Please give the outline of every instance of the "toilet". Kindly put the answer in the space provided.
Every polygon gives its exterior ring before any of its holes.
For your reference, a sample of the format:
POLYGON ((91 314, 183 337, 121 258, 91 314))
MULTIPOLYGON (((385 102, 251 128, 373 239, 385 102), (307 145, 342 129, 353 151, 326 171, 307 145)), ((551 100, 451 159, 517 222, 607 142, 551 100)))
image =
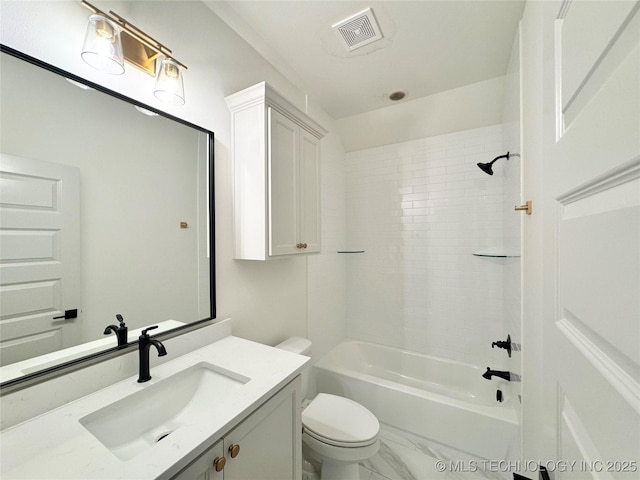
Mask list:
MULTIPOLYGON (((354 401, 340 396, 320 392, 302 411, 302 423, 303 429, 302 438, 306 453, 321 464, 320 480, 359 480, 358 463, 372 457, 379 450, 379 423, 377 418, 365 407, 354 401)), ((291 337, 275 347, 306 356, 310 351, 312 343, 307 339, 299 337, 291 337)), ((302 373, 302 399, 308 394, 308 370, 302 373)))

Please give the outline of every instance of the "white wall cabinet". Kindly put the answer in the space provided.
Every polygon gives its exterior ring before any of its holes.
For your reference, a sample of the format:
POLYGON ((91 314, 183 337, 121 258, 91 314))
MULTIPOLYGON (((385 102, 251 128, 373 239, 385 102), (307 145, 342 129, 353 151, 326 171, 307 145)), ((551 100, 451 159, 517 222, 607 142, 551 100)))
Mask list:
POLYGON ((234 178, 234 226, 236 259, 261 260, 301 254, 316 253, 320 251, 320 141, 327 131, 263 82, 225 98, 232 114, 232 150, 234 178))
POLYGON ((297 480, 301 478, 302 470, 300 399, 300 378, 298 377, 283 388, 204 453, 179 473, 173 480, 245 480, 250 479, 273 480, 297 480))

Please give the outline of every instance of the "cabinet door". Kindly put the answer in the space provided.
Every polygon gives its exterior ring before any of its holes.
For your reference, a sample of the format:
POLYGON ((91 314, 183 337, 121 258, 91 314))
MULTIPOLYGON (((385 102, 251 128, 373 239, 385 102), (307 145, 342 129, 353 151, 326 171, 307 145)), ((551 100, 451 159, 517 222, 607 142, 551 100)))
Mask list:
POLYGON ((298 222, 298 173, 297 169, 298 135, 299 127, 286 117, 273 109, 269 108, 268 137, 268 167, 269 203, 268 207, 269 217, 269 255, 274 256, 299 253, 299 249, 297 248, 299 227, 298 222))
POLYGON ((220 459, 224 459, 223 441, 221 440, 213 446, 172 479, 173 480, 223 480, 223 471, 216 471, 215 464, 216 460, 220 459))
POLYGON ((320 140, 305 130, 300 128, 299 173, 299 208, 300 242, 307 245, 302 251, 306 253, 320 252, 320 227, 321 223, 320 204, 320 140))
POLYGON ((247 480, 251 479, 270 480, 297 480, 301 478, 302 453, 301 449, 300 388, 300 376, 285 387, 232 431, 224 438, 226 461, 224 472, 224 480, 247 480), (237 455, 232 458, 231 453, 237 445, 237 455))

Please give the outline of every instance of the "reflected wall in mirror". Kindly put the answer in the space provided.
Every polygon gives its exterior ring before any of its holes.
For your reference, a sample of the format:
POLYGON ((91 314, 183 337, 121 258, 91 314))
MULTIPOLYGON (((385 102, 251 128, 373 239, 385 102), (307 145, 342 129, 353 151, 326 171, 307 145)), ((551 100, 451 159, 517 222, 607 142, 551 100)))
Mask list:
POLYGON ((19 54, 4 47, 0 58, 1 76, 0 261, 0 377, 3 383, 82 357, 115 348, 118 340, 113 332, 105 333, 106 326, 119 324, 115 316, 120 313, 128 329, 128 342, 135 342, 142 327, 159 324, 164 331, 214 317, 212 206, 210 200, 213 134, 201 128, 161 115, 149 116, 136 105, 97 90, 82 88, 58 74, 12 55, 19 54))

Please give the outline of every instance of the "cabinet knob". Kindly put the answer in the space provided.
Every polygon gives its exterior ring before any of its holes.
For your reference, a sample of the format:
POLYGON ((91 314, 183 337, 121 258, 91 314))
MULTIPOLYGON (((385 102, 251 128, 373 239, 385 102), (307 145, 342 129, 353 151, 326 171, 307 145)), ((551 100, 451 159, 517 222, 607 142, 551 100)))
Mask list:
POLYGON ((213 462, 213 466, 214 466, 216 472, 219 472, 223 470, 226 463, 226 461, 224 457, 216 457, 213 462))
POLYGON ((231 444, 228 449, 231 458, 236 458, 240 451, 240 446, 237 444, 231 444))
POLYGON ((302 245, 302 243, 297 243, 296 246, 296 248, 300 249, 303 248, 302 245))
POLYGON ((302 246, 303 248, 307 248, 308 244, 307 246, 307 243, 303 243, 302 246))

